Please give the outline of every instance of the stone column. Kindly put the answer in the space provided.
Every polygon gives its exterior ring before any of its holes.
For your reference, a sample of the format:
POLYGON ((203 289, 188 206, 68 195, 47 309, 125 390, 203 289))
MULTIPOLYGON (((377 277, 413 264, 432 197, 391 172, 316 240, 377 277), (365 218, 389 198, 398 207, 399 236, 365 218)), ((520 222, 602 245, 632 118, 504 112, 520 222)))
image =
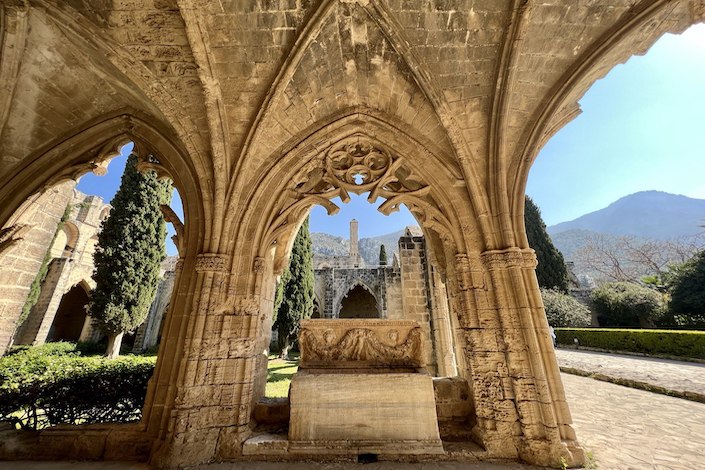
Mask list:
POLYGON ((529 463, 540 465, 558 465, 562 458, 570 465, 582 464, 584 455, 576 443, 553 349, 535 275, 536 258, 533 250, 512 249, 489 251, 481 254, 481 261, 489 276, 490 285, 485 286, 490 296, 477 295, 479 286, 472 267, 466 277, 476 295, 477 321, 470 315, 466 334, 468 338, 469 351, 478 416, 488 448, 499 454, 514 453, 529 463))
MULTIPOLYGON (((165 384, 173 383, 173 405, 167 399, 164 411, 167 425, 161 424, 162 433, 152 456, 152 463, 157 466, 171 467, 197 464, 220 458, 234 458, 240 455, 243 440, 249 435, 249 429, 257 354, 254 347, 257 341, 256 332, 261 324, 258 301, 252 296, 228 294, 227 289, 230 276, 225 255, 213 253, 204 253, 197 256, 191 283, 185 291, 194 293, 190 311, 181 311, 177 322, 171 320, 167 334, 169 345, 160 347, 160 354, 176 354, 165 358, 160 357, 167 369, 158 379, 165 384), (171 349, 182 339, 183 349, 180 353, 171 349), (170 366, 169 361, 178 362, 170 366)), ((152 419, 156 420, 160 417, 155 414, 152 419)))
POLYGON ((431 285, 431 314, 433 331, 436 353, 436 360, 438 367, 438 375, 448 377, 457 376, 457 366, 454 349, 453 334, 451 323, 446 286, 438 270, 429 263, 429 272, 428 278, 431 285))

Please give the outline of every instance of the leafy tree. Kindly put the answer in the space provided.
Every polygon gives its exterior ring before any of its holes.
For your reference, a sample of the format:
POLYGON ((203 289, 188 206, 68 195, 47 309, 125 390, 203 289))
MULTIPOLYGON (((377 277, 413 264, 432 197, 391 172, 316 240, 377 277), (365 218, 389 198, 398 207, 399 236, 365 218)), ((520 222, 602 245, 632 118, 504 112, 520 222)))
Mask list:
POLYGON ((571 296, 554 289, 547 289, 541 288, 541 293, 549 325, 553 327, 570 327, 574 328, 591 326, 591 314, 589 308, 571 296))
POLYGON ((655 326, 665 312, 664 296, 657 291, 634 283, 622 282, 604 283, 592 292, 591 296, 598 314, 598 319, 601 326, 637 327, 648 328, 655 326))
POLYGON ((669 282, 669 289, 671 296, 669 307, 670 311, 676 314, 680 314, 685 317, 692 316, 700 322, 705 314, 705 250, 703 250, 675 270, 673 275, 669 282))
POLYGON ((120 187, 111 202, 112 209, 108 218, 103 222, 94 257, 94 270, 93 277, 96 283, 89 306, 90 315, 95 318, 99 327, 108 337, 107 356, 113 358, 118 355, 123 333, 135 330, 146 318, 157 288, 160 265, 165 257, 165 245, 166 227, 159 206, 170 202, 172 187, 170 183, 159 182, 154 173, 142 174, 137 171, 137 157, 133 154, 128 157, 120 187))
POLYGON ((535 250, 538 261, 538 265, 536 269, 536 273, 540 287, 549 289, 556 289, 563 292, 568 292, 568 275, 566 266, 562 255, 558 249, 554 246, 546 230, 546 226, 541 217, 540 210, 530 198, 526 195, 525 202, 525 211, 524 216, 527 236, 530 247, 535 250))
POLYGON ((382 266, 386 266, 388 261, 387 256, 386 249, 384 244, 383 243, 380 247, 379 260, 379 265, 382 266))
MULTIPOLYGON (((280 281, 281 288, 281 300, 275 299, 275 305, 279 300, 279 306, 275 311, 276 319, 273 326, 278 329, 278 339, 281 357, 288 358, 289 349, 298 332, 301 319, 310 318, 313 312, 314 298, 314 278, 312 245, 309 230, 309 222, 307 217, 300 229, 294 241, 288 269, 288 275, 280 281)), ((280 296, 278 291, 276 297, 280 296)))

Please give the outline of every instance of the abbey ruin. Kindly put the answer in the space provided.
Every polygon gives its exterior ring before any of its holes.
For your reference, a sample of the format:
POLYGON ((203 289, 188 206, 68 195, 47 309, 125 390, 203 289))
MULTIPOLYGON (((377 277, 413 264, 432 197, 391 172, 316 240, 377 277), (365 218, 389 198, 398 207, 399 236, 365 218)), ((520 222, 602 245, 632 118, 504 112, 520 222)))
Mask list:
POLYGON ((593 83, 630 56, 645 52, 664 32, 678 32, 705 19, 703 0, 508 1, 454 0, 284 0, 238 1, 168 0, 2 0, 0 14, 0 264, 16 270, 0 278, 0 343, 4 349, 20 318, 21 308, 44 252, 19 253, 22 240, 51 241, 57 220, 42 213, 48 203, 64 208, 72 195, 60 188, 87 172, 102 173, 124 143, 134 142, 141 169, 172 180, 184 204, 184 218, 168 214, 176 231, 179 256, 155 368, 139 423, 49 428, 0 447, 0 458, 143 460, 161 468, 240 459, 353 458, 359 453, 378 453, 386 458, 451 459, 511 459, 544 466, 580 465, 585 457, 573 429, 534 271, 536 259, 527 242, 523 220, 524 188, 533 160, 547 140, 580 112, 578 100, 593 83), (423 367, 419 321, 392 319, 391 302, 386 304, 387 319, 318 320, 305 328, 308 353, 292 383, 289 432, 271 439, 258 434, 255 410, 263 398, 274 291, 299 226, 314 204, 334 213, 352 194, 363 194, 386 215, 405 204, 418 220, 424 235, 427 269, 433 275, 432 297, 446 298, 448 336, 440 356, 456 358, 435 382, 423 367), (461 434, 471 452, 447 444, 440 424, 448 409, 437 387, 467 391, 461 434), (361 412, 335 423, 304 391, 343 384, 361 412), (379 403, 402 411, 368 436, 358 424, 376 413, 370 383, 380 390, 379 403), (308 433, 310 423, 333 426, 330 442, 320 433, 308 433), (9 293, 8 278, 18 290, 9 293))

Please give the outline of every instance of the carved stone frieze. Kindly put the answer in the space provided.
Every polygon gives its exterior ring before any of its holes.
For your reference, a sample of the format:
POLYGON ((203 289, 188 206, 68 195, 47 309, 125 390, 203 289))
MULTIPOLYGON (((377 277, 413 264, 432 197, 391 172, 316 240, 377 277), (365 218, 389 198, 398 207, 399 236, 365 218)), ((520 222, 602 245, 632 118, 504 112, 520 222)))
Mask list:
POLYGON ((364 320, 309 320, 302 323, 300 335, 301 361, 302 367, 334 368, 341 367, 420 367, 422 363, 421 344, 421 327, 414 321, 364 320))
POLYGON ((227 260, 225 255, 214 253, 203 253, 197 256, 195 268, 196 272, 226 272, 227 260))
POLYGON ((491 270, 496 269, 521 268, 534 269, 537 265, 537 260, 534 250, 528 249, 511 248, 504 250, 491 250, 482 253, 481 258, 484 265, 491 270))

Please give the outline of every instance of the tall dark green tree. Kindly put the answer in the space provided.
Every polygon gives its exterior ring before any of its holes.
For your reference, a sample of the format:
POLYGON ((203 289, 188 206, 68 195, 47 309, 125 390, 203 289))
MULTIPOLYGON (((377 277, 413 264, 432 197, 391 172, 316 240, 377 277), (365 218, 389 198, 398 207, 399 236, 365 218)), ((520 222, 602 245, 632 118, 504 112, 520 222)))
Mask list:
POLYGON ((526 195, 524 217, 529 246, 535 250, 538 261, 538 265, 536 271, 539 285, 544 288, 549 289, 556 289, 563 292, 567 292, 569 287, 567 270, 563 256, 556 248, 550 238, 546 230, 546 226, 541 217, 540 210, 530 198, 526 195))
POLYGON ((384 244, 383 243, 380 247, 379 260, 379 265, 382 266, 386 266, 388 261, 387 256, 386 249, 384 244))
POLYGON ((93 277, 96 283, 89 306, 89 314, 97 320, 98 326, 108 337, 107 357, 118 356, 123 333, 134 331, 145 319, 156 292, 160 266, 165 257, 166 225, 159 208, 160 204, 169 204, 172 188, 170 183, 158 181, 154 172, 144 174, 137 172, 137 157, 133 154, 128 157, 120 187, 111 202, 112 208, 109 216, 103 223, 94 255, 94 270, 93 277))
POLYGON ((288 269, 280 282, 281 295, 278 291, 275 300, 275 306, 279 302, 278 308, 275 312, 276 318, 273 326, 278 329, 278 341, 282 358, 288 358, 289 351, 292 343, 298 333, 301 319, 310 318, 313 312, 314 298, 314 277, 312 244, 309 229, 309 221, 307 217, 296 236, 293 246, 288 269))

